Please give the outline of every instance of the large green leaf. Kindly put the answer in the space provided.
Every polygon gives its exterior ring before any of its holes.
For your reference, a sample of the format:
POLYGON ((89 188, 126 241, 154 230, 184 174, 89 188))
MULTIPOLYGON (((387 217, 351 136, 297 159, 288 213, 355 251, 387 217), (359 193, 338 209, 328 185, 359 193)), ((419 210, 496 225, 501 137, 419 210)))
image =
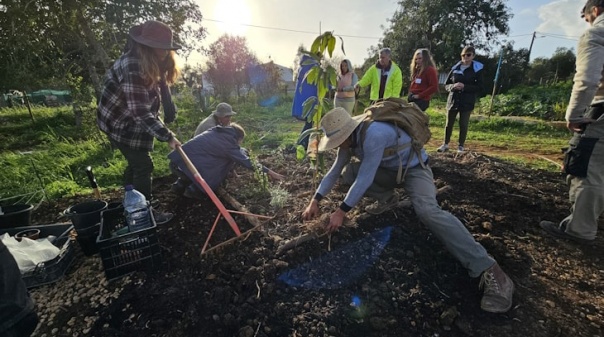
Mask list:
POLYGON ((336 42, 336 38, 332 35, 330 34, 327 44, 327 50, 330 57, 332 57, 334 49, 335 49, 336 42))
POLYGON ((307 83, 312 84, 316 84, 318 77, 319 77, 320 67, 316 66, 314 66, 309 70, 305 76, 305 79, 307 83))
POLYGON ((319 36, 314 40, 312 45, 311 46, 311 54, 316 54, 314 55, 319 54, 322 41, 322 36, 319 36))

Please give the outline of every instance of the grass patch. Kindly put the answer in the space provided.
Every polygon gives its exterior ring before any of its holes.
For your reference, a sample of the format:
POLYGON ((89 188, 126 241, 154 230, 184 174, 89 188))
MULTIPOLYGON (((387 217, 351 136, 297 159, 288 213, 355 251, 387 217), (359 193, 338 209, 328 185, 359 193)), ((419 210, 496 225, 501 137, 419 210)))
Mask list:
MULTIPOLYGON (((0 199, 31 193, 44 189, 51 199, 82 193, 93 195, 84 172, 87 166, 91 166, 102 189, 120 188, 122 184, 122 173, 127 163, 118 151, 113 151, 104 135, 96 127, 96 111, 92 108, 85 110, 81 126, 76 128, 74 115, 70 107, 52 108, 35 107, 33 111, 35 121, 31 120, 29 113, 25 108, 0 109, 0 164, 3 168, 0 172, 0 199)), ((566 145, 570 134, 564 129, 560 129, 539 121, 524 123, 500 117, 471 119, 467 143, 470 148, 474 145, 508 151, 501 158, 517 164, 555 171, 559 169, 550 162, 526 159, 521 153, 556 154, 566 145)), ((232 119, 245 128, 247 135, 243 144, 255 156, 270 155, 270 151, 294 145, 304 124, 291 116, 291 100, 271 108, 258 107, 255 103, 232 104, 238 114, 232 119)), ((191 138, 199 122, 207 116, 194 102, 191 95, 185 92, 174 98, 179 108, 177 121, 168 127, 174 131, 181 142, 185 142, 191 138)), ((443 100, 435 100, 429 110, 433 140, 443 139, 445 120, 443 100)), ((152 155, 155 165, 154 177, 170 174, 166 157, 170 150, 166 143, 157 141, 152 155)), ((458 130, 457 124, 452 139, 455 144, 458 130)), ((277 195, 275 205, 283 196, 277 195)))

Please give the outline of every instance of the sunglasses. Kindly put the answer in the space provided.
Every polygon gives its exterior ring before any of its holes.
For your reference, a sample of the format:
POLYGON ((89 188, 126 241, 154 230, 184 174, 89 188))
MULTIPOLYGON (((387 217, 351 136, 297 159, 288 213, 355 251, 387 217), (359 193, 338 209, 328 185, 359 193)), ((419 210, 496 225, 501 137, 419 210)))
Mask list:
POLYGON ((464 53, 466 54, 461 54, 461 58, 462 57, 466 56, 464 57, 470 57, 474 54, 470 53, 464 53))

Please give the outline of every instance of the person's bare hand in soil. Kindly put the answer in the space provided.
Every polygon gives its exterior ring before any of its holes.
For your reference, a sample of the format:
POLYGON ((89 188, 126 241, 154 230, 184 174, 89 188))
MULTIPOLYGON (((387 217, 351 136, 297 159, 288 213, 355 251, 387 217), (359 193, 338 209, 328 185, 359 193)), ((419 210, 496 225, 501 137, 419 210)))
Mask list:
POLYGON ((273 179, 273 180, 280 181, 284 179, 285 177, 285 176, 275 172, 269 169, 267 173, 269 177, 273 179))
POLYGON ((336 231, 344 222, 346 217, 346 213, 340 209, 337 209, 336 211, 332 213, 329 219, 329 223, 327 224, 326 229, 329 233, 336 231))
POLYGON ((318 202, 317 200, 313 198, 309 203, 306 208, 303 212, 302 215, 302 220, 307 221, 311 220, 319 215, 320 211, 319 212, 318 202))

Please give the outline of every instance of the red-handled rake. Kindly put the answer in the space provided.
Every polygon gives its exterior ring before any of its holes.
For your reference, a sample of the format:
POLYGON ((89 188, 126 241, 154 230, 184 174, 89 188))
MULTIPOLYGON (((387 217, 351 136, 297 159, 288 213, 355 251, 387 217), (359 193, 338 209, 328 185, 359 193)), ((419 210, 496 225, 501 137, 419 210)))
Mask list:
MULTIPOLYGON (((201 252, 203 254, 208 251, 206 249, 213 234, 219 220, 221 216, 223 216, 235 233, 237 237, 241 237, 242 233, 230 213, 245 215, 260 218, 269 219, 273 217, 231 210, 227 210, 226 208, 206 182, 201 176, 184 151, 181 146, 177 146, 176 149, 183 159, 184 162, 188 169, 192 174, 197 183, 207 194, 218 209, 219 213, 216 218, 213 225, 203 246, 201 252)), ((245 232, 247 233, 257 228, 255 227, 245 232)), ((210 249, 218 248, 221 245, 218 245, 210 249)), ((229 240, 223 243, 231 242, 233 240, 229 240)))

